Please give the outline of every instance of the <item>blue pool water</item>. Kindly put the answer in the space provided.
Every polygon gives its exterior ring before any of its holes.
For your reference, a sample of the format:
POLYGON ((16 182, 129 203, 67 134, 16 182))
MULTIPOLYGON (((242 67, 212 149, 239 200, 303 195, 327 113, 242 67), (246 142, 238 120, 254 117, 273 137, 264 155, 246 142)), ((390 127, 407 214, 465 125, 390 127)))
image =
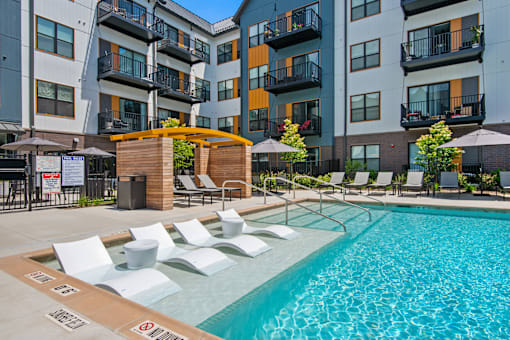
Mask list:
MULTIPOLYGON (((510 215, 484 212, 395 207, 385 210, 373 209, 373 222, 367 222, 366 214, 360 214, 359 210, 331 205, 323 209, 327 214, 347 221, 348 236, 324 248, 199 325, 202 329, 229 340, 254 339, 421 338, 441 339, 462 338, 491 339, 510 337, 510 215)), ((336 229, 336 225, 293 210, 289 224, 325 229, 336 229)), ((265 222, 283 222, 280 213, 258 219, 265 222)))

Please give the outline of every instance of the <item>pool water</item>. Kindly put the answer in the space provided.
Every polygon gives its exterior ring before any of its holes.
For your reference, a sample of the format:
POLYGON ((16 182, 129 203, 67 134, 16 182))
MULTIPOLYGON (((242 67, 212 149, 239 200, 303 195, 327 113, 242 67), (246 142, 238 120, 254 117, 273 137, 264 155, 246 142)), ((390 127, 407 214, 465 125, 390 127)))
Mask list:
MULTIPOLYGON (((507 338, 510 334, 510 214, 421 208, 393 207, 386 210, 372 209, 372 222, 367 222, 367 215, 358 209, 335 205, 324 205, 324 213, 347 222, 348 236, 322 249, 199 325, 202 329, 226 339, 325 339, 348 338, 469 338, 484 339, 507 338)), ((289 224, 322 229, 337 229, 336 224, 293 209, 289 215, 289 224)), ((284 214, 278 213, 256 219, 263 222, 282 223, 284 214)))

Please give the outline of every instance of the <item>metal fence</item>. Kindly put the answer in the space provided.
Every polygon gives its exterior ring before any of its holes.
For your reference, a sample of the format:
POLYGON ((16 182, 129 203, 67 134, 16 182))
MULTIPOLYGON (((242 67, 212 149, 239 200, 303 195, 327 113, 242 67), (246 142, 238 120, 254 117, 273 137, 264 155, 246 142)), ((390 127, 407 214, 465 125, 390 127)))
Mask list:
MULTIPOLYGON (((293 173, 305 174, 313 176, 323 175, 332 172, 340 170, 340 159, 335 159, 333 160, 312 161, 300 162, 295 162, 293 165, 293 173)), ((273 164, 269 167, 268 162, 264 161, 253 161, 252 164, 252 174, 258 174, 268 172, 290 172, 290 165, 280 162, 277 164, 273 164)))

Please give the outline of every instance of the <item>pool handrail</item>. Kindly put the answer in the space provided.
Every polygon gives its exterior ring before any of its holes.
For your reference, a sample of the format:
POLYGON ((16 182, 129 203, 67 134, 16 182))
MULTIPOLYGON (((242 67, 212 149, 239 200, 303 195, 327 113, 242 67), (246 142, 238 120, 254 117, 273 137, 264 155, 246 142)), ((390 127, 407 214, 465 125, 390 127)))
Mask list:
POLYGON ((294 201, 267 191, 264 189, 260 188, 242 180, 227 180, 222 183, 222 210, 225 211, 225 184, 232 183, 238 183, 246 185, 257 190, 258 190, 285 201, 285 224, 288 225, 288 206, 289 202, 312 213, 316 214, 322 217, 330 220, 341 225, 343 228, 344 232, 347 232, 346 225, 342 222, 332 217, 328 216, 308 207, 298 203, 294 201))
MULTIPOLYGON (((297 186, 306 190, 314 192, 319 194, 320 203, 320 207, 319 211, 322 213, 323 200, 322 197, 324 195, 329 198, 356 208, 358 208, 368 213, 369 221, 373 220, 372 219, 372 215, 369 209, 362 207, 352 203, 346 201, 339 198, 322 192, 306 186, 296 182, 279 177, 266 177, 264 180, 264 190, 266 190, 266 181, 273 179, 283 181, 293 185, 293 197, 295 200, 295 187, 297 186)), ((266 195, 264 192, 264 204, 266 204, 266 195)))
MULTIPOLYGON (((339 189, 343 194, 343 199, 346 203, 347 202, 345 199, 346 190, 344 187, 338 186, 312 176, 304 175, 298 175, 294 177, 295 181, 298 178, 307 178, 315 181, 321 183, 327 184, 332 187, 339 189)), ((368 198, 382 204, 386 209, 386 202, 370 196, 363 196, 364 197, 368 198)), ((362 196, 362 195, 358 193, 353 191, 353 193, 359 196, 362 196)), ((348 192, 351 193, 350 189, 348 192)), ((295 192, 295 187, 294 190, 295 192)))

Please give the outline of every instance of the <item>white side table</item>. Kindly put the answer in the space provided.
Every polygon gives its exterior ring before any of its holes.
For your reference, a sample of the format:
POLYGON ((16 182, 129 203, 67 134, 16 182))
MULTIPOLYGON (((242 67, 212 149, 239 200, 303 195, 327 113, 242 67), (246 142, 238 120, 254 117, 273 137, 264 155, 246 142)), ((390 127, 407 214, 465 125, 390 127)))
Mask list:
POLYGON ((222 226, 223 236, 226 238, 231 238, 242 234, 243 224, 244 226, 244 220, 241 218, 226 218, 222 220, 222 226))
POLYGON ((141 240, 137 240, 126 243, 123 248, 125 252, 127 265, 128 269, 138 269, 146 267, 150 267, 154 265, 156 261, 157 254, 159 243, 157 240, 147 239, 143 239, 141 240))

